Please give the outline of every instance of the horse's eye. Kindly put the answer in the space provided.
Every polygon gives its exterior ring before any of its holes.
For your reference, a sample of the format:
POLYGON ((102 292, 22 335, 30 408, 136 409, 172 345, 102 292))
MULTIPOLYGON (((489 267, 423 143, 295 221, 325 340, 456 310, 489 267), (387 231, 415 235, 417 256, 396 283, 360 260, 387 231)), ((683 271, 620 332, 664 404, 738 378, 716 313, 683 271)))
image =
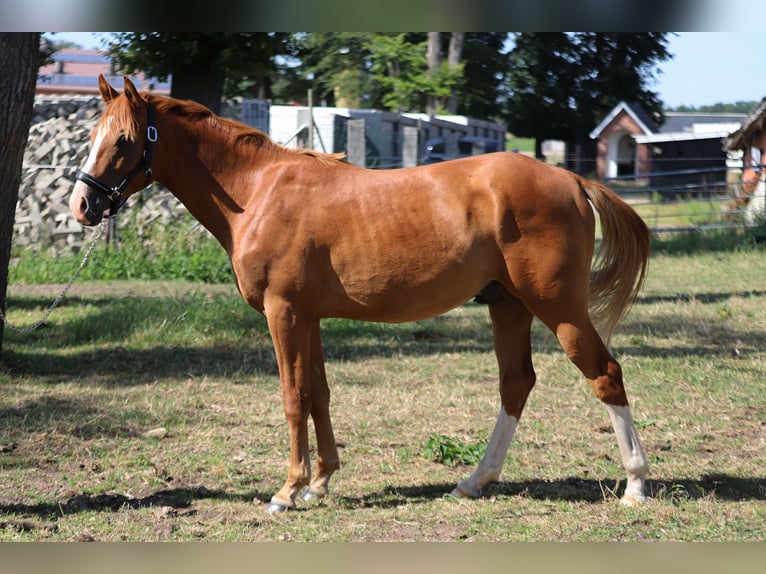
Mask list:
POLYGON ((124 135, 120 135, 115 144, 116 147, 121 148, 125 146, 128 142, 128 140, 124 135))

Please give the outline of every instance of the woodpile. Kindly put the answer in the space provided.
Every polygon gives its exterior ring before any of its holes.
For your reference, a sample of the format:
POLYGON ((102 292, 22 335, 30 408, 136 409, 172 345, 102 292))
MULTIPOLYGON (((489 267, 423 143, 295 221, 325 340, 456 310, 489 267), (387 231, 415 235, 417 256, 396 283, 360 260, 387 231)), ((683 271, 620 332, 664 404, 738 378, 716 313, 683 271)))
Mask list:
POLYGON ((35 108, 24 158, 23 170, 15 218, 13 247, 34 247, 55 246, 57 252, 63 248, 75 249, 81 246, 84 233, 82 227, 69 215, 68 200, 72 188, 73 174, 88 156, 90 133, 101 110, 100 98, 91 97, 81 98, 68 97, 64 99, 48 97, 37 97, 35 103, 35 108))
MULTIPOLYGON (((37 96, 26 150, 15 218, 13 245, 14 249, 50 249, 55 254, 77 252, 91 236, 69 213, 68 201, 74 184, 74 172, 84 164, 89 152, 91 132, 95 126, 103 106, 101 98, 86 96, 37 96)), ((130 201, 136 207, 129 217, 143 228, 156 221, 165 226, 184 212, 181 204, 166 191, 158 187, 152 192, 144 192, 141 197, 130 201)))

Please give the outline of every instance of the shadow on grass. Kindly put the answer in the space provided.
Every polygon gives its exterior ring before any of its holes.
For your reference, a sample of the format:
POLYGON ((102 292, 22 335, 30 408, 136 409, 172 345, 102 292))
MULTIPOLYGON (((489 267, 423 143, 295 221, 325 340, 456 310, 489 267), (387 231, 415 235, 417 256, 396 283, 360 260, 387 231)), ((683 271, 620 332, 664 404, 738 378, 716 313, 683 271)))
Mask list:
POLYGON ((127 509, 156 508, 168 507, 174 509, 189 508, 195 500, 208 499, 242 502, 252 501, 255 495, 247 494, 232 494, 219 490, 212 490, 200 485, 200 487, 183 487, 159 490, 144 497, 133 497, 117 494, 78 494, 62 502, 46 502, 29 504, 17 503, 6 504, 0 503, 0 516, 12 515, 31 516, 46 520, 54 520, 66 515, 87 512, 115 512, 127 509))
POLYGON ((251 379, 259 375, 279 375, 272 348, 259 347, 249 350, 221 345, 205 347, 158 346, 147 349, 130 350, 118 345, 107 349, 61 354, 55 352, 4 350, 3 361, 11 376, 22 375, 38 377, 47 383, 78 382, 89 384, 95 382, 109 386, 131 386, 147 384, 166 378, 230 377, 251 379))
MULTIPOLYGON (((66 515, 88 512, 115 512, 130 509, 159 508, 184 509, 201 499, 228 501, 252 504, 256 501, 266 503, 272 496, 268 493, 229 493, 222 490, 213 490, 201 486, 162 489, 142 497, 130 497, 118 494, 78 494, 62 502, 22 503, 0 503, 0 517, 14 515, 52 521, 66 515)), ((766 477, 754 478, 735 477, 723 474, 703 475, 701 479, 688 479, 647 481, 647 492, 650 497, 676 504, 686 500, 697 500, 711 496, 718 500, 733 501, 766 500, 766 477)), ((483 498, 508 498, 517 496, 542 501, 562 501, 599 503, 614 496, 599 480, 571 477, 559 480, 533 480, 494 483, 485 488, 483 498)), ((388 486, 382 490, 360 497, 332 496, 344 509, 377 509, 392 508, 407 504, 424 504, 443 498, 455 487, 451 482, 407 487, 388 486)), ((311 506, 299 507, 298 511, 310 510, 311 506)))
MULTIPOLYGON (((264 319, 242 302, 232 297, 193 295, 187 297, 126 295, 122 297, 81 297, 68 302, 86 308, 75 317, 45 326, 38 331, 24 337, 8 333, 3 361, 11 376, 16 374, 36 376, 49 383, 95 379, 103 385, 137 385, 172 377, 234 376, 245 379, 261 375, 274 376, 278 374, 270 337, 264 319), (220 334, 215 343, 194 344, 194 332, 220 334), (140 343, 128 345, 137 332, 140 343), (183 331, 181 336, 175 336, 176 322, 183 331), (142 339, 142 332, 160 331, 142 339)), ((419 322, 393 325, 330 319, 323 321, 322 328, 325 356, 328 361, 360 361, 373 358, 390 358, 458 353, 491 353, 493 344, 490 322, 475 303, 467 303, 469 314, 450 314, 419 322)), ((755 352, 766 346, 766 336, 763 332, 735 330, 723 322, 704 322, 672 313, 650 319, 628 319, 618 330, 623 335, 641 337, 638 343, 615 348, 618 354, 661 357, 684 356, 730 356, 734 349, 740 354, 755 352), (652 337, 673 337, 682 332, 689 344, 671 348, 652 345, 652 337)), ((639 299, 639 304, 699 301, 704 304, 717 304, 733 297, 763 297, 766 291, 650 296, 639 299)), ((538 321, 533 326, 534 353, 561 353, 555 338, 538 321)), ((37 297, 25 297, 13 304, 22 308, 38 308, 48 303, 37 297)))
MULTIPOLYGON (((16 436, 18 440, 32 440, 36 433, 45 433, 58 432, 83 440, 89 440, 97 438, 116 438, 123 439, 140 438, 147 428, 156 422, 149 411, 129 403, 118 409, 100 407, 94 402, 76 398, 70 399, 48 396, 42 396, 17 406, 0 407, 0 437, 16 436), (18 433, 23 428, 23 434, 18 433)), ((31 466, 37 463, 34 458, 14 458, 7 460, 0 459, 3 466, 31 466)), ((18 444, 12 442, 5 445, 6 451, 0 450, 0 456, 4 452, 12 452, 18 444)))
POLYGON ((658 303, 689 303, 698 302, 704 304, 710 304, 728 300, 734 297, 745 298, 758 297, 762 297, 766 295, 766 291, 762 290, 750 290, 735 293, 731 292, 703 293, 691 294, 683 293, 664 295, 640 295, 636 304, 644 304, 648 305, 658 303))
MULTIPOLYGON (((703 320, 698 317, 672 314, 664 314, 649 318, 643 318, 641 314, 629 316, 619 328, 618 333, 629 338, 630 342, 641 341, 638 345, 625 344, 615 348, 617 355, 626 354, 659 358, 697 356, 708 358, 714 356, 730 359, 734 353, 738 356, 759 353, 766 345, 766 331, 757 328, 757 322, 749 321, 755 329, 747 330, 735 328, 725 319, 728 313, 724 305, 719 310, 724 316, 710 320, 703 320), (684 344, 675 344, 671 347, 652 345, 652 339, 663 339, 676 340, 680 339, 688 341, 684 344)), ((766 291, 753 291, 736 293, 667 296, 649 298, 652 302, 689 303, 696 301, 706 304, 722 303, 733 297, 747 298, 752 297, 764 297, 766 291)))
MULTIPOLYGON (((676 503, 682 500, 697 500, 711 495, 720 500, 731 501, 766 500, 766 477, 743 478, 720 474, 703 475, 700 479, 652 480, 647 481, 646 492, 649 497, 676 503)), ((558 480, 535 479, 521 481, 493 483, 485 487, 482 498, 519 496, 544 501, 562 501, 598 503, 615 496, 604 481, 574 477, 558 480)), ((338 496, 339 503, 348 508, 390 508, 406 504, 425 503, 447 496, 455 486, 452 482, 406 487, 389 486, 382 490, 358 498, 338 496)))

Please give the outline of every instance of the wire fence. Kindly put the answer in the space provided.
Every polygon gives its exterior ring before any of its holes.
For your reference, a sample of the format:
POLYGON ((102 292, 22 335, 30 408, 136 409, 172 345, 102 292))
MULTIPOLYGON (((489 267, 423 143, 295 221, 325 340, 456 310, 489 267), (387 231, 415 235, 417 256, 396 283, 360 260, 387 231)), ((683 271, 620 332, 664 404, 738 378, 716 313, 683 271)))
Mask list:
MULTIPOLYGON (((610 178, 605 182, 635 208, 654 234, 674 233, 720 229, 745 229, 763 224, 766 219, 762 183, 759 197, 757 187, 753 192, 745 193, 740 169, 724 168, 706 168, 666 171, 610 178)), ((71 178, 61 173, 59 183, 45 183, 45 189, 37 190, 29 202, 21 198, 14 228, 14 243, 15 248, 51 249, 55 254, 76 253, 87 239, 87 233, 69 216, 64 196, 71 188, 71 178)), ((150 234, 151 222, 161 220, 162 226, 181 224, 183 208, 168 191, 159 186, 155 190, 142 193, 131 202, 130 224, 150 234)), ((35 174, 57 166, 29 165, 27 179, 35 179, 35 174)), ((385 162, 372 162, 377 169, 392 169, 400 166, 395 161, 385 162)), ((109 228, 107 238, 117 238, 117 230, 109 228)))
MULTIPOLYGON (((689 158, 698 160, 698 164, 707 167, 667 170, 608 178, 605 182, 637 210, 653 233, 671 233, 720 229, 732 229, 754 227, 763 224, 766 219, 766 209, 761 191, 759 197, 757 191, 745 192, 742 181, 742 168, 709 165, 713 163, 721 163, 721 158, 689 158)), ((370 162, 372 168, 385 169, 400 167, 395 161, 379 162, 370 162)))
POLYGON ((766 210, 763 199, 763 182, 749 191, 742 185, 742 168, 720 167, 708 167, 697 169, 683 169, 609 178, 605 181, 637 210, 653 233, 665 233, 753 227, 763 224, 766 219, 766 210))

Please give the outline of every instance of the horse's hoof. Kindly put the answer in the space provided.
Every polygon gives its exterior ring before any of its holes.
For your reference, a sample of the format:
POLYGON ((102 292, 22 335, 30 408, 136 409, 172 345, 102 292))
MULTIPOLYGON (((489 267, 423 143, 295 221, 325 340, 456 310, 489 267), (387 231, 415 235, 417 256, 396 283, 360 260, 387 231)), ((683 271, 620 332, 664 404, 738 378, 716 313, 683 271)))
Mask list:
POLYGON ((462 488, 458 485, 450 492, 448 496, 455 498, 460 498, 475 499, 479 497, 479 494, 474 495, 468 492, 462 488))
POLYGON ((282 502, 278 501, 272 499, 267 508, 266 512, 270 514, 280 514, 285 512, 290 509, 290 506, 282 502))
POLYGON ((313 490, 307 487, 301 492, 301 500, 305 502, 310 502, 321 498, 325 495, 323 493, 313 490))
POLYGON ((642 494, 625 494, 620 500, 621 504, 625 506, 633 507, 637 507, 642 505, 647 502, 647 497, 642 494))

